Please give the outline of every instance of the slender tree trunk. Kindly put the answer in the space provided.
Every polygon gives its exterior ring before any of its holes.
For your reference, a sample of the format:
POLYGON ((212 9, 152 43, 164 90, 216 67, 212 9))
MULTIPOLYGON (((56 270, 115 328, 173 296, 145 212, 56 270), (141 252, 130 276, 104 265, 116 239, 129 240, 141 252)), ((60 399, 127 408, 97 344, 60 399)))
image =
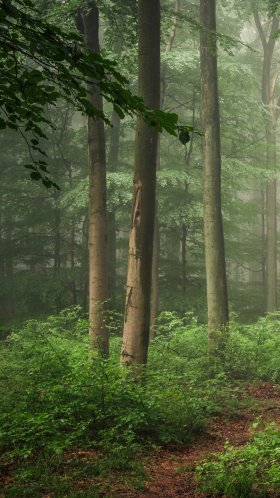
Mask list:
MULTIPOLYGON (((117 245, 116 234, 116 223, 115 212, 113 211, 108 212, 108 283, 108 297, 110 300, 110 306, 115 307, 116 291, 117 267, 116 249, 117 245)), ((113 111, 111 121, 112 127, 110 135, 110 144, 108 156, 108 170, 113 172, 117 171, 118 166, 120 134, 120 117, 113 111)))
POLYGON ((224 338, 224 329, 228 323, 228 308, 226 274, 223 228, 221 205, 221 162, 220 139, 220 124, 218 90, 217 59, 217 47, 215 34, 216 28, 216 0, 200 0, 200 22, 205 29, 201 30, 200 40, 201 54, 201 82, 202 104, 202 121, 204 134, 203 145, 204 186, 203 191, 206 272, 208 317, 208 337, 209 351, 214 352, 221 348, 224 338))
POLYGON ((262 234, 262 249, 261 247, 262 253, 262 276, 263 296, 263 311, 265 311, 266 305, 266 219, 265 214, 266 210, 265 206, 266 202, 266 191, 263 187, 261 190, 262 214, 261 212, 262 234))
MULTIPOLYGON (((89 331, 90 347, 99 351, 102 355, 107 356, 109 351, 109 341, 108 332, 106 328, 104 312, 106 308, 107 294, 107 259, 106 254, 107 250, 106 193, 106 155, 104 122, 101 120, 89 118, 88 123, 89 171, 89 318, 90 326, 89 331)), ((97 53, 100 53, 99 40, 99 13, 95 1, 91 1, 88 10, 82 14, 82 18, 87 45, 90 50, 97 53)), ((103 109, 103 102, 97 86, 93 82, 88 84, 88 88, 89 98, 93 106, 101 110, 103 109)))
POLYGON ((181 260, 182 268, 181 280, 182 282, 182 288, 184 307, 185 305, 187 287, 187 256, 186 258, 187 250, 187 227, 185 223, 183 223, 182 228, 182 245, 181 256, 182 262, 181 260))
MULTIPOLYGON (((133 206, 129 242, 129 252, 123 340, 121 358, 122 363, 133 365, 145 365, 147 361, 149 338, 152 257, 152 250, 154 227, 158 133, 138 118, 137 122, 135 148, 134 179, 133 206)), ((139 35, 138 61, 139 65, 139 96, 143 98, 146 105, 152 108, 160 108, 160 0, 138 0, 139 35)))
MULTIPOLYGON (((108 259, 108 296, 111 307, 115 307, 116 303, 117 268, 117 232, 115 212, 110 210, 108 213, 108 249, 107 253, 108 259)), ((108 170, 112 172, 116 172, 118 168, 121 123, 119 115, 113 110, 111 118, 110 142, 108 154, 108 170)), ((114 45, 114 52, 117 56, 121 55, 123 41, 122 36, 119 35, 114 45)))
MULTIPOLYGON (((74 274, 75 266, 75 237, 76 227, 74 215, 72 215, 71 218, 70 242, 70 265, 73 273, 70 284, 71 288, 72 298, 72 304, 75 305, 77 304, 77 293, 76 282, 74 274)), ((73 185, 72 165, 70 161, 67 165, 68 166, 69 182, 69 186, 72 191, 73 185)))
POLYGON ((54 236, 55 240, 54 241, 54 270, 57 271, 60 269, 61 263, 61 245, 60 224, 61 219, 60 212, 60 196, 59 191, 56 190, 54 196, 55 207, 54 218, 54 226, 55 232, 54 236))
POLYGON ((159 269, 160 247, 160 237, 158 217, 156 215, 155 218, 154 235, 153 242, 153 246, 152 269, 152 284, 151 303, 150 326, 150 341, 154 338, 156 334, 156 323, 159 311, 159 274, 158 276, 159 269))
MULTIPOLYGON (((156 323, 159 312, 159 275, 160 253, 160 233, 159 229, 158 206, 156 205, 155 223, 154 227, 153 248, 152 271, 152 280, 151 303, 150 328, 150 339, 154 338, 156 334, 156 323)), ((169 35, 165 50, 167 54, 172 50, 178 26, 178 15, 181 10, 181 0, 175 0, 175 14, 169 35)), ((160 109, 163 109, 166 91, 166 79, 165 68, 162 68, 160 84, 160 109)), ((158 171, 160 168, 160 146, 161 140, 159 135, 158 140, 157 169, 158 171)))
MULTIPOLYGON (((277 108, 280 104, 276 100, 275 91, 280 69, 279 63, 273 73, 273 57, 276 41, 275 33, 279 30, 279 17, 275 15, 271 22, 268 38, 261 23, 257 7, 253 0, 252 7, 255 23, 259 34, 263 49, 262 86, 262 101, 265 107, 265 121, 267 145, 267 166, 270 172, 276 172, 276 123, 279 116, 279 112, 277 108)), ((276 210, 277 204, 277 189, 276 180, 275 178, 269 182, 266 188, 266 272, 265 284, 266 304, 266 312, 273 312, 277 307, 277 214, 276 210)))
MULTIPOLYGON (((277 309, 277 190, 276 177, 266 186, 266 311, 271 312, 277 309)), ((267 154, 268 166, 272 171, 276 171, 276 124, 271 121, 271 127, 267 131, 267 154)))

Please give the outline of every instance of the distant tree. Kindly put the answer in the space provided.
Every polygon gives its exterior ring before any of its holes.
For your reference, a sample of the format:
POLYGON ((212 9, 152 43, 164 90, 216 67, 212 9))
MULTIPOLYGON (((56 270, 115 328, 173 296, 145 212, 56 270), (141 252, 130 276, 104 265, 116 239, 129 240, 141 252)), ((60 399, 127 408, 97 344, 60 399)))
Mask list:
MULTIPOLYGON (((160 249, 160 232, 158 210, 158 206, 156 206, 155 224, 154 228, 153 247, 152 274, 151 310, 150 323, 150 340, 156 335, 156 322, 159 312, 159 271, 160 249)), ((175 0, 174 7, 174 14, 165 49, 165 53, 167 54, 171 51, 173 47, 179 20, 179 14, 181 10, 181 0, 175 0)), ((166 77, 164 65, 161 66, 160 88, 160 108, 163 109, 166 91, 166 77)), ((160 170, 160 135, 158 141, 157 169, 160 170)))
POLYGON ((140 113, 145 121, 176 135, 181 130, 177 125, 177 118, 175 114, 165 115, 156 114, 145 106, 142 100, 132 95, 128 88, 128 81, 117 71, 115 63, 96 53, 85 50, 80 36, 74 33, 67 33, 43 19, 31 0, 1 0, 0 7, 0 59, 2 68, 0 90, 0 129, 11 128, 22 134, 29 147, 31 162, 25 166, 31 170, 31 179, 42 181, 47 188, 55 184, 48 176, 46 160, 41 156, 45 154, 40 145, 40 140, 47 137, 41 125, 48 122, 45 115, 45 104, 56 105, 61 96, 81 111, 95 117, 109 121, 103 112, 89 102, 85 83, 89 80, 99 87, 100 93, 108 101, 112 103, 116 112, 122 117, 127 113, 140 113))
POLYGON ((202 27, 200 37, 201 67, 201 105, 203 137, 203 158, 204 180, 203 193, 204 215, 205 248, 208 320, 208 326, 209 348, 210 352, 215 352, 222 345, 224 329, 228 322, 228 308, 226 274, 224 244, 223 226, 221 206, 221 161, 220 138, 220 122, 218 89, 216 29, 216 0, 200 0, 200 22, 202 27))
MULTIPOLYGON (((258 9, 256 3, 252 1, 252 6, 255 23, 262 44, 263 52, 262 77, 262 100, 265 110, 265 125, 267 146, 266 151, 267 168, 272 175, 276 170, 276 141, 277 137, 276 126, 279 115, 279 110, 280 98, 277 94, 277 82, 280 71, 280 67, 278 63, 274 69, 274 62, 273 58, 275 53, 276 39, 276 35, 279 29, 279 18, 275 13, 270 21, 269 32, 266 36, 266 30, 262 25, 258 9)), ((265 263, 265 280, 266 312, 274 311, 277 307, 277 185, 276 178, 272 178, 269 182, 266 188, 266 240, 265 263)), ((274 8, 278 6, 275 3, 274 8)))

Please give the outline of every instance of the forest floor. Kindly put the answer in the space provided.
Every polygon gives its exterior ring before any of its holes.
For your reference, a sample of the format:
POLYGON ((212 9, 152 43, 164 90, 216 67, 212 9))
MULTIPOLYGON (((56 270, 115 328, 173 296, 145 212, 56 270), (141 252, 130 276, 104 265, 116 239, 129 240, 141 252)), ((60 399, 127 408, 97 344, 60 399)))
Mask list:
POLYGON ((243 394, 245 399, 250 398, 253 404, 246 405, 236 414, 236 418, 230 420, 223 415, 208 425, 206 431, 188 446, 170 450, 160 450, 146 460, 145 468, 149 479, 145 481, 143 491, 137 492, 122 489, 114 490, 112 496, 120 498, 154 498, 158 497, 171 498, 179 497, 192 498, 211 498, 212 495, 198 492, 195 480, 195 466, 210 453, 222 453, 226 442, 235 447, 239 447, 249 442, 253 434, 252 423, 255 419, 259 419, 259 429, 263 429, 269 422, 274 422, 280 428, 280 391, 279 386, 265 383, 257 387, 249 386, 243 394))
POLYGON ((139 462, 139 472, 130 475, 126 471, 125 465, 121 470, 108 469, 107 474, 98 476, 94 471, 101 455, 94 451, 70 451, 65 453, 59 467, 59 475, 63 469, 64 478, 68 477, 71 493, 50 491, 49 493, 36 492, 29 494, 21 491, 4 493, 15 479, 11 476, 11 466, 7 465, 6 471, 0 480, 0 490, 2 485, 3 495, 0 491, 0 497, 40 496, 40 498, 76 497, 121 498, 173 498, 177 497, 194 498, 213 498, 210 494, 200 493, 197 489, 195 478, 195 466, 210 453, 222 453, 226 442, 235 447, 239 447, 249 442, 253 434, 252 424, 257 418, 259 422, 258 429, 262 429, 269 423, 273 421, 280 427, 280 387, 272 384, 264 383, 258 386, 247 386, 240 396, 240 408, 235 412, 223 414, 210 422, 204 431, 189 444, 166 449, 159 449, 148 455, 141 458, 139 462))

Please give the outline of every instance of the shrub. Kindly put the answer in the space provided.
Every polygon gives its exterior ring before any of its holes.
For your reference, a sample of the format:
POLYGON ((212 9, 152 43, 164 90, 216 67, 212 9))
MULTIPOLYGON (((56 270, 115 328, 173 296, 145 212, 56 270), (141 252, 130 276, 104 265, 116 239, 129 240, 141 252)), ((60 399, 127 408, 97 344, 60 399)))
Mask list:
POLYGON ((212 455, 204 462, 197 466, 196 471, 196 475, 199 487, 204 492, 224 495, 230 498, 273 497, 280 496, 280 431, 276 428, 274 424, 270 424, 264 431, 257 432, 252 441, 243 447, 237 449, 226 445, 224 454, 216 455, 212 455))
POLYGON ((0 415, 0 449, 11 455, 27 456, 38 450, 61 452, 67 447, 93 445, 110 452, 132 454, 142 446, 154 444, 164 444, 169 441, 187 441, 203 426, 212 409, 211 392, 207 394, 208 385, 197 386, 198 375, 186 373, 175 360, 166 368, 156 369, 157 359, 150 363, 145 383, 136 382, 129 376, 127 371, 119 366, 116 351, 118 338, 114 338, 115 352, 110 360, 89 359, 87 344, 87 322, 80 317, 78 308, 62 312, 58 317, 51 316, 45 321, 28 320, 21 330, 14 332, 1 348, 0 377, 0 394, 1 398, 0 415))

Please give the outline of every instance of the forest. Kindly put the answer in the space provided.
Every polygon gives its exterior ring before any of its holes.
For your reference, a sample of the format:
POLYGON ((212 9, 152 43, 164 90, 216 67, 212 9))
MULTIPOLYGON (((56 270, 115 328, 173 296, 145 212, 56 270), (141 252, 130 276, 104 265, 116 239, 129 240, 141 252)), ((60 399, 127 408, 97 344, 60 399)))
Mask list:
POLYGON ((279 208, 278 177, 280 98, 280 0, 0 0, 0 148, 1 154, 0 221, 0 498, 177 498, 280 498, 280 339, 278 221, 279 208))

